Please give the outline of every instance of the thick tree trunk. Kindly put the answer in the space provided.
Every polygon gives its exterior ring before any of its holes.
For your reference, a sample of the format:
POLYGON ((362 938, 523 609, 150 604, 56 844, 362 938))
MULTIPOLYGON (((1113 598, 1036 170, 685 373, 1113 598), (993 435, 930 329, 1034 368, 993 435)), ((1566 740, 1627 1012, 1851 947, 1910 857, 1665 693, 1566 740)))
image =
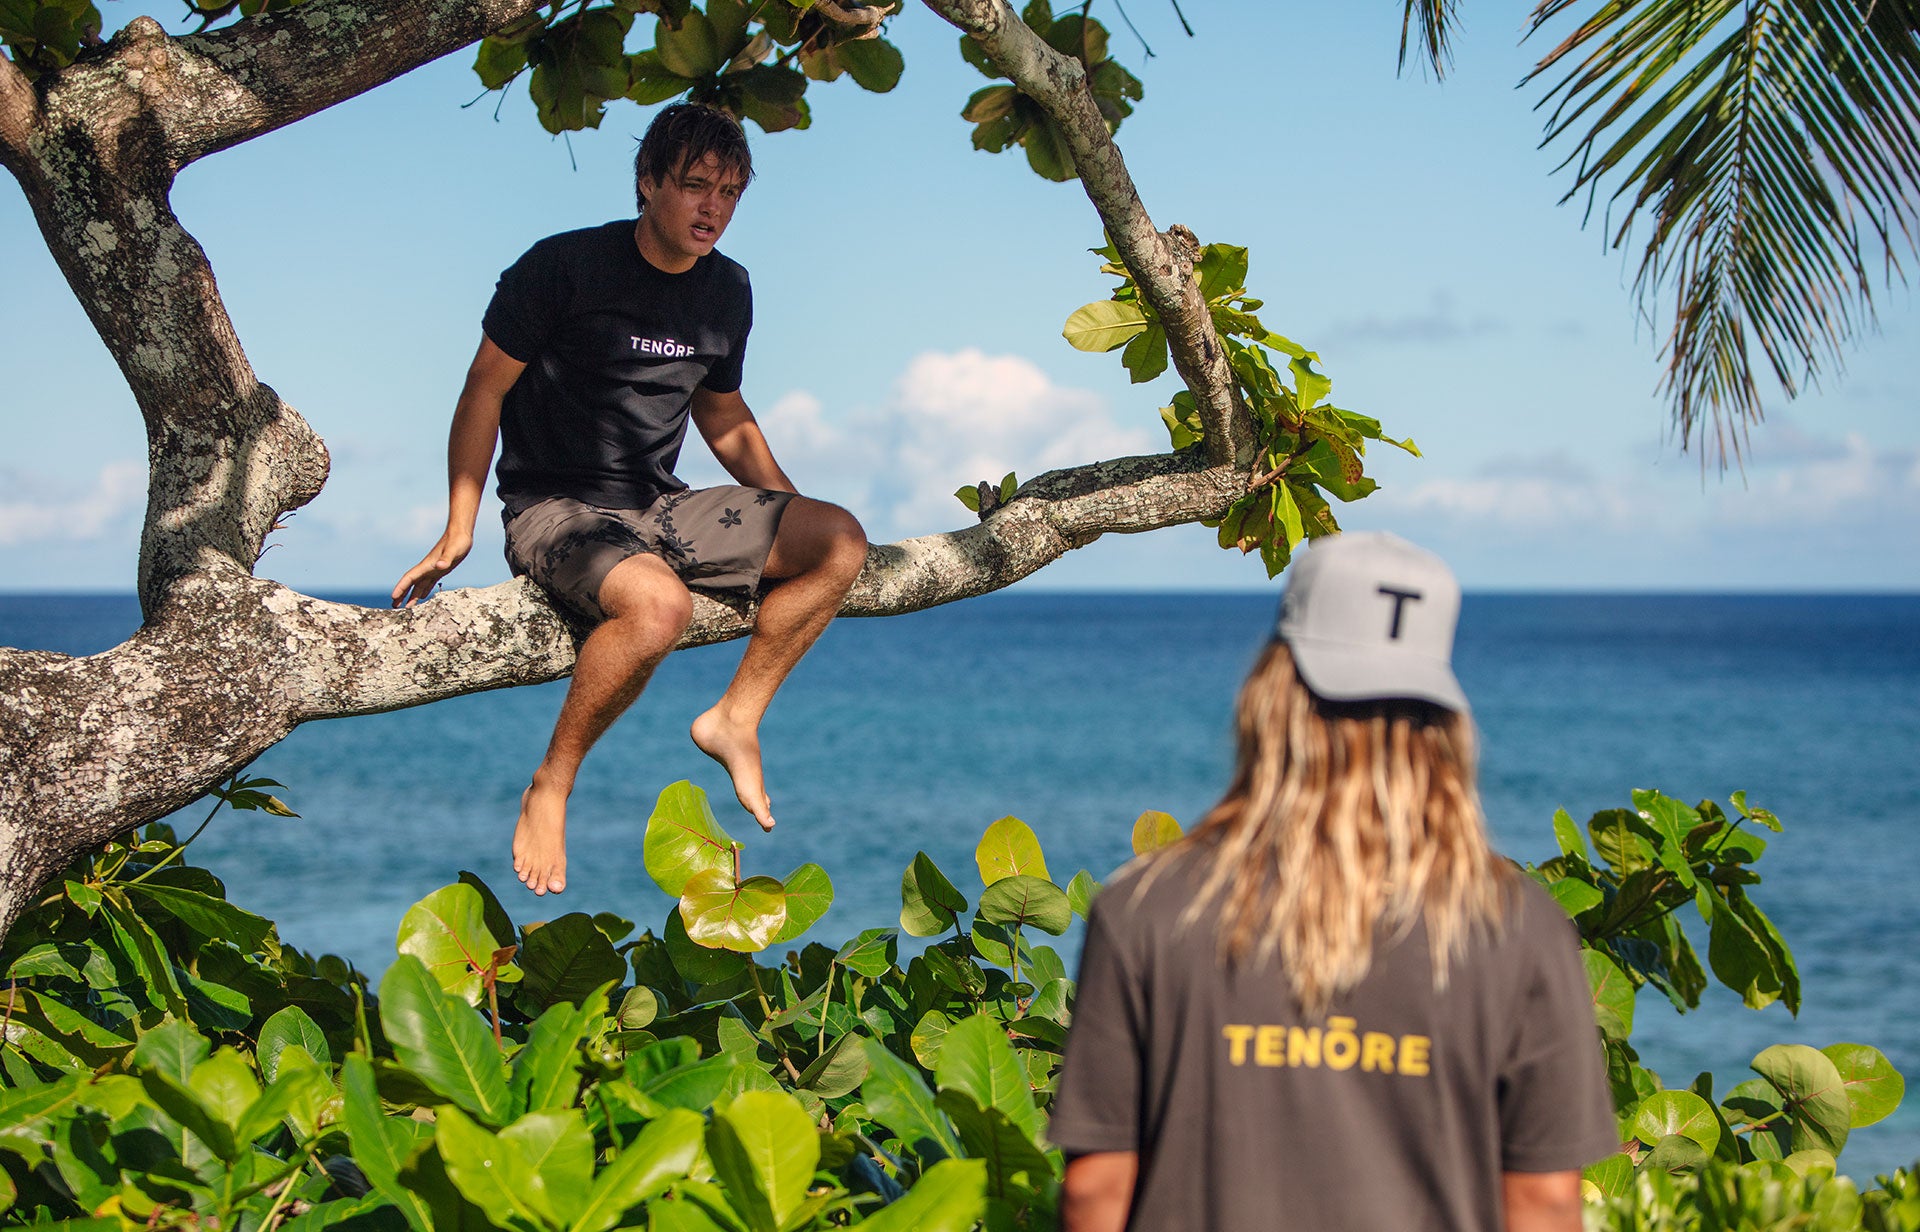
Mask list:
MULTIPOLYGON (((104 47, 31 85, 0 55, 0 160, 22 183, 49 248, 131 386, 147 427, 151 481, 138 578, 145 625, 127 644, 85 659, 0 648, 0 937, 52 875, 103 839, 182 807, 310 719, 369 713, 562 676, 571 670, 577 633, 525 582, 447 593, 409 610, 366 609, 309 598, 251 573, 277 519, 317 495, 328 471, 326 449, 302 417, 255 376, 223 307, 204 252, 173 215, 167 198, 174 176, 192 160, 322 109, 459 47, 538 7, 536 0, 313 0, 296 9, 201 36, 171 39, 151 19, 138 18, 104 47)), ((1210 457, 1197 452, 1094 463, 1040 476, 976 527, 874 548, 843 614, 889 616, 988 592, 1014 582, 1103 534, 1138 532, 1218 516, 1247 488, 1247 470, 1232 464, 1239 412, 1217 340, 1190 275, 1192 253, 1154 229, 1076 72, 988 0, 937 0, 936 9, 979 34, 994 59, 1061 119, 1091 195, 1173 338, 1174 359, 1208 415, 1210 457)), ((745 634, 753 614, 701 598, 684 645, 711 643, 745 634)))

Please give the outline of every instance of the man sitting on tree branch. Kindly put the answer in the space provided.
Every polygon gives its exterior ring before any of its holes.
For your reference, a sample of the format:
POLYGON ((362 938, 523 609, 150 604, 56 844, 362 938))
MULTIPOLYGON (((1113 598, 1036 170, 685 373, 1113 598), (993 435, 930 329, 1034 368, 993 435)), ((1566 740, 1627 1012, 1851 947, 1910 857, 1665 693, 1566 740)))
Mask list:
POLYGON ((395 606, 423 600, 467 554, 496 435, 503 441, 497 470, 510 566, 596 626, 583 644, 548 749, 523 796, 513 846, 515 872, 536 895, 565 889, 565 805, 587 749, 637 697, 691 620, 691 587, 749 593, 770 582, 738 670, 723 696, 690 726, 693 742, 727 769, 741 804, 765 830, 775 825, 761 767, 757 727, 778 687, 838 610, 867 558, 865 533, 846 510, 796 494, 740 393, 752 300, 746 270, 714 250, 752 173, 746 137, 732 117, 709 107, 681 103, 659 113, 642 140, 634 163, 640 218, 548 237, 504 272, 483 320, 483 337, 455 410, 449 445, 449 509, 446 533, 392 591, 395 606), (723 468, 742 485, 691 490, 673 474, 689 416, 723 468))

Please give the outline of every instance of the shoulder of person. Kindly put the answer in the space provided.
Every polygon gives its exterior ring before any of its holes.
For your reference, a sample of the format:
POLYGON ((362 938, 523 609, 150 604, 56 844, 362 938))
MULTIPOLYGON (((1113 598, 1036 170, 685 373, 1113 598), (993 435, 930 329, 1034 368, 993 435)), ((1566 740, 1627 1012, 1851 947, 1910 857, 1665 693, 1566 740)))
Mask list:
POLYGON ((750 278, 747 270, 743 265, 715 249, 710 254, 709 276, 717 283, 729 286, 737 286, 744 289, 750 287, 750 278))
POLYGON ((521 260, 564 260, 575 258, 598 260, 608 247, 623 242, 630 243, 635 220, 625 219, 554 234, 538 240, 527 249, 521 260))

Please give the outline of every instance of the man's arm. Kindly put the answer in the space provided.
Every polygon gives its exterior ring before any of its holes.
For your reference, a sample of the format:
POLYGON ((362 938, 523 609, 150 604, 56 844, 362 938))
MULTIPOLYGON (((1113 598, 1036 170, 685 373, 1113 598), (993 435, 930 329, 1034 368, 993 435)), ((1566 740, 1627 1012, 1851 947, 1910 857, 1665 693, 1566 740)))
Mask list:
POLYGON ((1098 1152, 1074 1156, 1068 1161, 1062 1185, 1061 1222, 1063 1232, 1123 1232, 1129 1214, 1138 1168, 1137 1152, 1098 1152))
POLYGON ((1546 1173, 1504 1172, 1502 1176, 1505 1232, 1582 1232, 1581 1173, 1577 1170, 1546 1173))
POLYGON ((484 336, 468 372, 453 418, 448 448, 449 506, 446 530, 431 551, 401 578, 392 593, 393 606, 409 605, 430 596, 440 579, 457 566, 471 550, 475 523, 498 434, 503 399, 527 365, 509 355, 484 336))
POLYGON ((720 393, 697 387, 691 400, 691 415, 694 423, 716 458, 730 475, 742 485, 778 491, 797 492, 797 488, 779 467, 753 414, 738 391, 720 393))

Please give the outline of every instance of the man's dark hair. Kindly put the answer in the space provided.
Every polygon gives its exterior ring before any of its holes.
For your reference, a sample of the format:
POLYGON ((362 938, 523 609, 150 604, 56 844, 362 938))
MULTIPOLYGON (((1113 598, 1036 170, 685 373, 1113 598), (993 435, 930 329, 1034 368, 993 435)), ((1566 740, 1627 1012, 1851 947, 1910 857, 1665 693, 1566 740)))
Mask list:
POLYGON ((658 183, 702 162, 710 154, 716 155, 723 169, 740 174, 742 190, 754 175, 746 136, 738 122, 724 111, 699 103, 678 103, 664 109, 655 117, 640 142, 635 159, 635 187, 640 209, 645 209, 645 198, 639 182, 650 177, 658 183))

